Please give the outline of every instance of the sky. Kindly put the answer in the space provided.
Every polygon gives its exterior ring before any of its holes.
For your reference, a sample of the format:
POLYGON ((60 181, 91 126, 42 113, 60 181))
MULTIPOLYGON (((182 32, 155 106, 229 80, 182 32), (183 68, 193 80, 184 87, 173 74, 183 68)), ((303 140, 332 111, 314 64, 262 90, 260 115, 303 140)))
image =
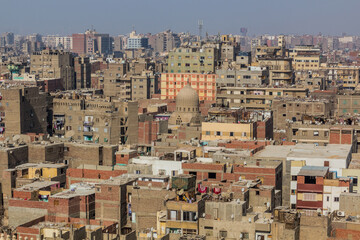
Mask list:
POLYGON ((100 33, 108 33, 112 35, 127 34, 134 28, 138 33, 155 33, 170 29, 176 32, 185 32, 198 33, 198 20, 204 20, 203 33, 216 34, 239 34, 241 27, 248 27, 248 35, 273 34, 317 34, 321 32, 324 35, 340 35, 344 33, 351 35, 360 35, 359 18, 360 0, 125 0, 0 0, 0 32, 13 32, 17 34, 24 34, 39 33, 45 35, 50 34, 69 35, 73 33, 81 33, 93 26, 100 33))

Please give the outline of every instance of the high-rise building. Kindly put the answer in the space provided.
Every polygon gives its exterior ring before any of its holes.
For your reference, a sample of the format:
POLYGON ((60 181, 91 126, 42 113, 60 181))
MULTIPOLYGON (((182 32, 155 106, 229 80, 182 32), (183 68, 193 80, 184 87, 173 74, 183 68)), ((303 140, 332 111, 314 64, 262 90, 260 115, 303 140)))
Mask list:
POLYGON ((107 55, 112 53, 112 40, 109 35, 110 34, 100 34, 98 33, 94 30, 87 30, 84 34, 80 33, 81 34, 73 34, 72 37, 72 52, 73 52, 79 55, 84 55, 82 54, 90 55, 97 54, 95 53, 107 55))
POLYGON ((130 33, 130 37, 127 40, 127 49, 133 49, 144 48, 148 48, 148 38, 143 37, 139 35, 137 35, 135 31, 134 31, 130 33))
POLYGON ((13 86, 9 86, 5 88, 0 88, 0 136, 11 136, 16 134, 35 133, 47 133, 48 119, 46 93, 40 93, 38 87, 13 86))
POLYGON ((2 35, 5 39, 5 41, 6 45, 10 45, 14 44, 14 33, 8 32, 3 33, 2 35))
POLYGON ((90 59, 87 57, 76 57, 74 60, 75 79, 76 89, 85 88, 90 88, 91 86, 91 66, 90 59))
POLYGON ((75 88, 74 60, 72 53, 60 51, 56 50, 46 49, 40 52, 34 52, 31 56, 30 74, 38 74, 40 78, 61 78, 63 82, 63 85, 66 90, 73 89, 75 88))

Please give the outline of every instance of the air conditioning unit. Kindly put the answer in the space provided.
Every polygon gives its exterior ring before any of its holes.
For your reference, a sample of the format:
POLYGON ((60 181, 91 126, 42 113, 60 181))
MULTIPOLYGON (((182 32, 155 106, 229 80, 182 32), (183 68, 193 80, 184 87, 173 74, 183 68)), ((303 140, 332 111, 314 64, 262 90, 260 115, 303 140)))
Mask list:
POLYGON ((338 211, 337 214, 338 217, 345 217, 345 212, 343 211, 338 211))

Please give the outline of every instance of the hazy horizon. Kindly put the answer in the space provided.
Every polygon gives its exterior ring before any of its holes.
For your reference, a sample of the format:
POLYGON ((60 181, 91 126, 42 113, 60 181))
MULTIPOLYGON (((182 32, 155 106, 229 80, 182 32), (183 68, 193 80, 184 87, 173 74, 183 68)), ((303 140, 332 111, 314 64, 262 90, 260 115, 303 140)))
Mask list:
POLYGON ((138 33, 155 33, 170 29, 176 32, 190 32, 194 34, 198 33, 197 23, 200 18, 204 21, 203 36, 207 32, 212 35, 217 33, 226 34, 240 34, 240 27, 248 27, 248 35, 269 34, 273 35, 280 34, 295 35, 312 34, 335 35, 339 36, 343 33, 350 35, 360 35, 360 31, 355 26, 357 22, 357 10, 360 6, 360 0, 349 0, 341 2, 337 0, 304 0, 300 1, 278 0, 269 1, 265 0, 254 1, 228 0, 221 1, 209 0, 178 1, 170 0, 136 0, 130 1, 108 0, 101 1, 89 0, 74 0, 51 1, 39 0, 32 1, 24 0, 5 0, 2 4, 2 11, 0 11, 0 32, 12 32, 23 35, 37 33, 44 35, 52 34, 67 35, 83 32, 93 26, 99 33, 108 33, 112 35, 125 34, 131 32, 133 26, 138 33))

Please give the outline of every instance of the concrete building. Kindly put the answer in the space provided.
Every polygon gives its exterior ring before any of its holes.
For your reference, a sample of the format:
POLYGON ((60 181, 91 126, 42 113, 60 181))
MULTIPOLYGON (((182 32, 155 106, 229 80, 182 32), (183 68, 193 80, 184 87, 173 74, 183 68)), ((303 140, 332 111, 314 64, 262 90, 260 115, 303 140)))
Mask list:
POLYGON ((90 88, 91 86, 91 66, 90 59, 85 57, 76 57, 74 60, 75 81, 75 88, 77 89, 86 88, 90 88))
POLYGON ((40 78, 61 78, 63 82, 63 85, 66 90, 73 89, 76 87, 74 67, 74 60, 72 54, 68 52, 59 51, 57 50, 45 49, 40 52, 36 52, 32 53, 31 57, 30 74, 38 74, 40 78))
POLYGON ((47 111, 48 105, 46 94, 40 93, 38 87, 12 86, 0 89, 0 135, 5 136, 10 136, 18 134, 33 133, 47 133, 48 129, 48 115, 47 111))
POLYGON ((349 95, 336 95, 336 109, 335 116, 337 117, 350 115, 350 116, 358 114, 360 111, 360 95, 356 94, 351 94, 349 95))
POLYGON ((320 60, 321 50, 318 48, 313 47, 315 46, 296 46, 296 47, 289 50, 289 57, 293 59, 293 66, 295 71, 304 70, 310 71, 314 70, 318 70, 320 67, 320 60))
POLYGON ((308 117, 312 117, 322 119, 329 119, 332 115, 333 104, 329 101, 325 100, 317 100, 305 98, 300 99, 298 98, 277 98, 272 101, 272 107, 274 122, 274 129, 286 129, 286 123, 290 121, 295 122, 304 120, 308 117))
POLYGON ((219 50, 215 47, 211 45, 203 45, 201 46, 197 46, 181 47, 169 52, 168 60, 167 73, 195 73, 199 74, 210 73, 215 73, 215 69, 217 65, 217 60, 219 57, 219 50))
POLYGON ((148 38, 137 35, 135 31, 132 31, 127 39, 127 43, 126 48, 129 49, 147 48, 148 48, 148 38))
POLYGON ((60 138, 64 137, 85 142, 95 142, 103 144, 115 144, 128 142, 129 143, 136 143, 138 135, 137 129, 138 125, 137 102, 127 102, 108 99, 94 98, 86 99, 85 95, 74 93, 57 94, 53 100, 53 130, 54 135, 60 138))
POLYGON ((285 206, 290 206, 291 202, 290 192, 292 188, 290 186, 293 173, 296 174, 292 169, 292 161, 305 161, 305 166, 315 166, 322 167, 327 166, 331 172, 337 176, 342 176, 342 169, 348 167, 351 160, 352 145, 330 144, 326 146, 317 146, 310 144, 297 144, 295 145, 286 145, 278 146, 270 145, 265 147, 265 149, 258 152, 253 155, 252 159, 256 159, 262 161, 266 160, 269 161, 283 161, 283 173, 282 196, 282 204, 285 206))
POLYGON ((241 87, 245 85, 249 86, 260 85, 264 85, 269 83, 269 73, 267 68, 255 67, 250 66, 239 70, 235 69, 217 69, 216 72, 217 76, 216 81, 216 85, 219 87, 241 87))
POLYGON ((285 97, 302 98, 307 97, 308 93, 307 89, 295 88, 283 88, 261 87, 220 87, 217 91, 216 100, 217 104, 222 106, 226 106, 231 108, 236 107, 244 107, 248 109, 254 109, 263 110, 265 109, 270 110, 272 105, 273 100, 278 97, 285 97))
POLYGON ((293 84, 294 80, 293 69, 292 64, 292 60, 287 58, 262 58, 258 60, 258 65, 261 67, 267 67, 269 70, 269 84, 272 86, 289 86, 293 84))

